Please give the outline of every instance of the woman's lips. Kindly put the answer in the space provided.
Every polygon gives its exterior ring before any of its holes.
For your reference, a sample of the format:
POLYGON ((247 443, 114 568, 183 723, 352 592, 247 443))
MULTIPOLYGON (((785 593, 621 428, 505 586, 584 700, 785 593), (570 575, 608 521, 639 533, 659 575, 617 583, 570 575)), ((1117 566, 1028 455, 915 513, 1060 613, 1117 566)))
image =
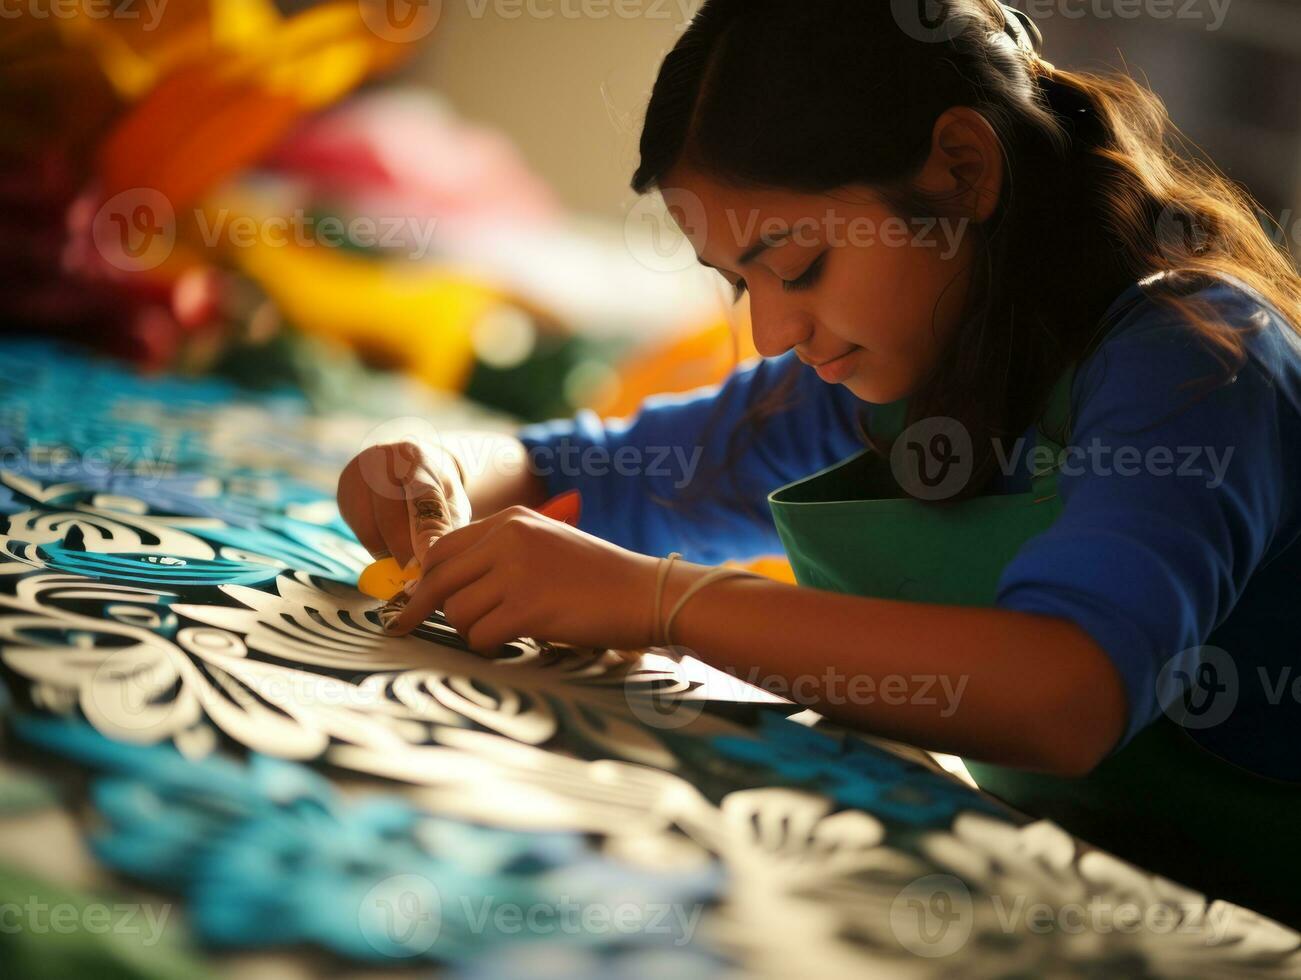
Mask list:
POLYGON ((831 384, 839 383, 849 377, 853 372, 856 362, 856 356, 862 348, 856 347, 842 355, 832 360, 816 366, 815 369, 819 377, 825 382, 831 384))

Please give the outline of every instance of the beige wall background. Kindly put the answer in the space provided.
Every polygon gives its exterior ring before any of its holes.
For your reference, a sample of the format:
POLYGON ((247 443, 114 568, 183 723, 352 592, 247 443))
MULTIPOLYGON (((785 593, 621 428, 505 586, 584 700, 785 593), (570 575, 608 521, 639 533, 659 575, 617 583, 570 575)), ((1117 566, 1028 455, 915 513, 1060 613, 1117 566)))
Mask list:
MULTIPOLYGON (((440 22, 411 73, 446 94, 462 115, 506 130, 536 169, 575 211, 617 220, 634 200, 626 185, 633 169, 644 104, 660 61, 702 0, 441 0, 440 22)), ((1062 66, 1127 70, 1154 87, 1166 99, 1182 129, 1233 177, 1245 183, 1271 211, 1301 225, 1301 93, 1296 83, 1301 64, 1301 0, 1244 0, 1232 4, 1222 30, 1208 31, 1202 23, 1149 18, 1041 18, 1049 59, 1062 66)), ((1294 234, 1290 243, 1295 252, 1301 245, 1294 234)))
POLYGON ((636 198, 627 186, 635 165, 644 105, 660 62, 701 0, 444 0, 438 28, 413 72, 416 80, 433 84, 467 118, 504 129, 515 141, 532 167, 551 183, 568 206, 583 214, 618 219, 636 198))

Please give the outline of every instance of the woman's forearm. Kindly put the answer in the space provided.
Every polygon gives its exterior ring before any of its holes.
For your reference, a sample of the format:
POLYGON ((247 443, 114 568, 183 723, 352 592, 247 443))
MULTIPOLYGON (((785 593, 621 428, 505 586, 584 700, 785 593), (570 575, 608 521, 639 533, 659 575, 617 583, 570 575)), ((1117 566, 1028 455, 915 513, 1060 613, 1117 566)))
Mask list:
MULTIPOLYGON (((1126 698, 1120 678, 1105 655, 1083 631, 1066 620, 996 609, 961 607, 866 598, 792 586, 755 576, 712 582, 688 601, 674 622, 673 640, 713 666, 814 708, 833 720, 931 749, 1012 766, 1066 774, 1087 772, 1110 751, 1124 729, 1126 698)), ((537 507, 547 498, 546 484, 529 468, 526 448, 513 434, 464 430, 441 434, 442 443, 460 462, 475 520, 515 504, 537 507)), ((686 587, 708 568, 679 562, 668 577, 661 609, 667 614, 686 587)))
MULTIPOLYGON (((688 600, 673 623, 673 640, 707 663, 816 709, 833 720, 900 741, 984 761, 1064 775, 1082 775, 1103 759, 1123 733, 1127 699, 1119 676, 1101 649, 1079 627, 1062 619, 996 609, 947 606, 859 597, 793 586, 755 577, 736 577, 709 584, 688 600)), ((664 615, 703 568, 688 565, 674 568, 665 587, 664 615)))
POLYGON ((450 451, 461 465, 474 519, 480 519, 512 505, 535 507, 547 500, 547 491, 544 481, 529 468, 526 447, 517 437, 507 433, 461 430, 440 434, 442 445, 450 451))

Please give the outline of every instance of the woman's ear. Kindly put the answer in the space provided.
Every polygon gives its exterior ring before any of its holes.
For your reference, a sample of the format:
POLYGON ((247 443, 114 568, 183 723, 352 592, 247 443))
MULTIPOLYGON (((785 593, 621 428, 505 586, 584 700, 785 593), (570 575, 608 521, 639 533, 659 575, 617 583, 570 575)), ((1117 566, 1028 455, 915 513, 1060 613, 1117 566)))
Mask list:
POLYGON ((930 154, 914 183, 920 189, 952 207, 955 214, 978 223, 988 220, 997 206, 1001 193, 1004 165, 1003 148, 994 129, 983 115, 970 107, 958 106, 945 111, 937 120, 934 127, 930 154))

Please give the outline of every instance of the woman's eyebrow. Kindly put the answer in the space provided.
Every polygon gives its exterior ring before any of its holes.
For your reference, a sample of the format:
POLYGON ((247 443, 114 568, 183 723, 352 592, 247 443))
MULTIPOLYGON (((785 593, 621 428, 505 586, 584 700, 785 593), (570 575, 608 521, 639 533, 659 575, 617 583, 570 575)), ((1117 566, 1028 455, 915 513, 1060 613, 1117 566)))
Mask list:
MULTIPOLYGON (((761 237, 760 241, 749 247, 740 255, 737 261, 738 266, 743 266, 750 263, 765 251, 782 243, 793 234, 793 229, 789 227, 765 237, 761 237)), ((699 264, 717 271, 717 267, 697 256, 699 264)))

